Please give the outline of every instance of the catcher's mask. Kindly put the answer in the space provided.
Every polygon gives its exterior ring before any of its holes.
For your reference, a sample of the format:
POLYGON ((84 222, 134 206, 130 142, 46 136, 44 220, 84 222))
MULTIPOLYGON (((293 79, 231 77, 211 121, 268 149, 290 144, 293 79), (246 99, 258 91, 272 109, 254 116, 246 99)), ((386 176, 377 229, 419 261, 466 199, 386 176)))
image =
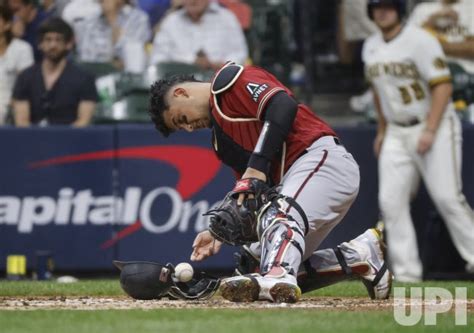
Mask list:
POLYGON ((221 280, 203 275, 200 279, 193 279, 188 283, 178 282, 174 275, 174 266, 170 264, 163 265, 158 263, 142 261, 133 261, 127 262, 113 261, 114 265, 120 269, 120 283, 123 290, 132 298, 142 300, 147 300, 158 299, 165 297, 175 299, 194 300, 207 299, 213 296, 219 286, 221 280))

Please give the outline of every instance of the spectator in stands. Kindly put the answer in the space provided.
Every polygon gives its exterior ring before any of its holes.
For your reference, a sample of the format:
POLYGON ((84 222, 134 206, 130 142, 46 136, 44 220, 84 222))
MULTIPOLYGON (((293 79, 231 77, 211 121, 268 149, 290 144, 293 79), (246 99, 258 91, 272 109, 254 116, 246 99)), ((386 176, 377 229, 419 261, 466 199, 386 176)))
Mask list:
POLYGON ((434 34, 438 38, 449 61, 455 62, 462 66, 467 72, 474 73, 474 1, 470 0, 438 0, 440 1, 419 4, 415 7, 409 19, 409 23, 423 27, 434 34))
POLYGON ((367 0, 342 0, 338 12, 338 23, 339 23, 337 36, 338 40, 338 48, 340 61, 344 64, 349 64, 357 60, 361 61, 361 52, 363 41, 374 33, 378 31, 377 27, 369 18, 367 12, 367 0))
POLYGON ((42 10, 46 13, 48 17, 52 17, 59 16, 59 10, 56 4, 56 0, 41 0, 40 2, 42 10))
POLYGON ((76 34, 78 42, 78 53, 80 61, 89 62, 111 62, 118 68, 123 68, 125 55, 125 48, 129 45, 134 45, 141 44, 143 52, 146 43, 151 37, 150 27, 148 17, 143 11, 128 4, 122 0, 100 0, 102 11, 101 15, 85 21, 81 24, 76 26, 76 34))
POLYGON ((15 37, 20 38, 28 42, 33 48, 35 61, 41 61, 41 53, 38 46, 38 35, 37 33, 39 25, 48 18, 48 14, 46 13, 37 6, 35 0, 9 0, 10 9, 14 12, 15 18, 12 30, 15 37))
POLYGON ((13 14, 7 6, 0 5, 0 91, 0 125, 4 124, 8 108, 9 108, 10 104, 11 95, 14 83, 18 74, 23 70, 33 64, 33 52, 31 47, 27 42, 13 37, 12 30, 13 14))
POLYGON ((62 14, 62 18, 67 22, 74 27, 78 23, 83 21, 101 15, 101 9, 100 5, 97 0, 73 0, 64 7, 62 14))
POLYGON ((160 9, 156 12, 154 14, 150 15, 150 21, 156 23, 152 23, 152 29, 153 35, 157 35, 156 34, 159 30, 160 26, 163 21, 164 17, 165 17, 173 12, 174 12, 183 8, 183 6, 184 0, 170 0, 169 2, 169 6, 165 12, 163 14, 160 9), (159 20, 157 20, 157 13, 159 16, 159 20))
POLYGON ((59 18, 51 18, 43 23, 39 28, 40 48, 44 55, 42 62, 33 65, 20 74, 15 85, 13 95, 13 104, 15 124, 22 127, 32 124, 70 124, 76 127, 86 126, 90 123, 98 98, 93 77, 81 69, 66 57, 73 47, 73 30, 66 22, 59 18))
POLYGON ((244 2, 240 0, 219 0, 218 2, 223 6, 230 10, 237 18, 242 28, 245 32, 249 31, 252 23, 252 10, 251 6, 244 2))
POLYGON ((171 7, 172 0, 137 0, 136 2, 138 7, 148 14, 151 26, 151 27, 155 27, 161 20, 167 12, 171 7))
MULTIPOLYGON (((55 0, 55 6, 59 15, 62 15, 64 9, 66 5, 67 5, 72 1, 70 0, 55 0)), ((45 0, 47 1, 49 0, 45 0)))
POLYGON ((184 0, 184 8, 174 12, 165 17, 154 40, 151 58, 151 64, 162 62, 180 62, 188 64, 194 64, 203 69, 219 69, 228 59, 240 63, 245 63, 248 55, 248 49, 243 32, 237 19, 233 13, 217 4, 208 0, 184 0))

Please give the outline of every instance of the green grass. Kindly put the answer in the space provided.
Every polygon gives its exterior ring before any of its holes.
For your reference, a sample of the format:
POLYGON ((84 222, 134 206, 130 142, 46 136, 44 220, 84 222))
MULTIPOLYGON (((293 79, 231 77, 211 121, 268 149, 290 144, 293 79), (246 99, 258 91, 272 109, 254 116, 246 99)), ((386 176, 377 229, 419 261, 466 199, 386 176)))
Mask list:
MULTIPOLYGON (((112 296, 125 295, 120 287, 118 279, 110 279, 106 280, 83 280, 75 283, 65 284, 47 281, 0 281, 0 297, 3 296, 112 296)), ((331 286, 306 294, 308 296, 352 297, 366 297, 367 293, 362 283, 358 281, 348 281, 331 286)), ((448 289, 453 293, 456 287, 466 287, 468 291, 468 298, 474 298, 474 281, 426 281, 421 283, 409 284, 395 283, 394 287, 440 287, 448 289)))
POLYGON ((59 283, 52 281, 0 281, 0 296, 111 296, 124 295, 119 283, 119 279, 109 279, 107 280, 84 280, 73 283, 59 283))
POLYGON ((232 333, 244 333, 257 332, 261 333, 300 332, 322 333, 351 332, 369 333, 390 332, 473 332, 474 320, 471 316, 468 326, 454 326, 453 316, 447 315, 438 316, 437 326, 425 326, 421 324, 411 327, 400 326, 395 322, 391 313, 387 312, 341 312, 310 310, 283 309, 265 310, 206 310, 195 309, 191 310, 155 310, 151 311, 129 310, 94 311, 66 311, 62 310, 42 311, 0 312, 1 331, 6 333, 43 332, 94 333, 107 333, 134 332, 138 333, 155 332, 183 332, 190 333, 194 332, 213 333, 221 332, 232 333))
MULTIPOLYGON (((337 284, 308 293, 307 295, 316 296, 346 297, 367 297, 367 291, 361 282, 357 281, 350 281, 337 284)), ((467 297, 474 300, 474 281, 425 281, 418 283, 394 283, 392 287, 403 287, 407 288, 414 287, 436 287, 448 289, 454 296, 455 287, 462 287, 467 288, 467 297)), ((473 329, 471 333, 474 333, 473 329)))
MULTIPOLYGON (((454 326, 454 313, 439 315, 437 326, 425 326, 422 322, 412 327, 404 327, 396 323, 391 310, 349 311, 291 308, 257 309, 166 309, 144 310, 48 310, 0 311, 0 333, 54 333, 59 332, 76 333, 114 333, 181 332, 189 333, 196 332, 210 333, 227 332, 249 333, 253 332, 266 333, 292 332, 331 333, 359 332, 363 333, 394 332, 447 332, 474 333, 474 317, 472 311, 468 313, 468 326, 454 326)), ((70 284, 61 284, 54 282, 30 282, 26 281, 14 282, 0 281, 0 297, 31 296, 113 296, 124 295, 117 279, 110 280, 85 280, 70 284)), ((309 296, 355 297, 368 297, 361 282, 352 281, 339 284, 310 293, 309 296)), ((399 287, 443 287, 453 292, 455 287, 468 287, 468 298, 474 298, 474 282, 461 281, 455 282, 428 281, 417 284, 394 284, 399 287)))

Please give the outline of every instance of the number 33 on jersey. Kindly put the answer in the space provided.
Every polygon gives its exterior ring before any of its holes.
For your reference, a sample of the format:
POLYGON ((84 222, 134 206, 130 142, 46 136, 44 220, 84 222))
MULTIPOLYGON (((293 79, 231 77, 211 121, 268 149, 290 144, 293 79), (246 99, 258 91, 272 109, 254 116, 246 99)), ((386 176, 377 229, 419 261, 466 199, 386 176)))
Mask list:
POLYGON ((430 92, 431 87, 440 83, 451 81, 450 73, 445 61, 445 56, 439 43, 435 38, 425 31, 419 28, 407 25, 395 38, 387 42, 383 38, 381 34, 374 35, 365 42, 362 55, 366 68, 366 77, 375 89, 379 97, 384 116, 389 122, 402 123, 412 120, 413 118, 424 119, 430 108, 431 97, 430 92))

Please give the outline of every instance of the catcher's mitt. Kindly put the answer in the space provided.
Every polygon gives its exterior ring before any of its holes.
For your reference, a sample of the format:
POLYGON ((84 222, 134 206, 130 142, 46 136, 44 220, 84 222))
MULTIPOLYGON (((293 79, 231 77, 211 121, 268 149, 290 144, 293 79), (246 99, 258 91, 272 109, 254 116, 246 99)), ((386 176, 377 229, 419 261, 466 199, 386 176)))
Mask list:
POLYGON ((255 178, 246 178, 238 181, 233 190, 229 192, 218 207, 209 211, 205 215, 211 215, 210 221, 209 230, 215 238, 225 243, 232 245, 241 245, 253 242, 258 241, 257 230, 257 212, 270 198, 273 192, 265 182, 255 178), (246 198, 242 205, 238 206, 237 201, 240 194, 252 194, 254 198, 246 198))

